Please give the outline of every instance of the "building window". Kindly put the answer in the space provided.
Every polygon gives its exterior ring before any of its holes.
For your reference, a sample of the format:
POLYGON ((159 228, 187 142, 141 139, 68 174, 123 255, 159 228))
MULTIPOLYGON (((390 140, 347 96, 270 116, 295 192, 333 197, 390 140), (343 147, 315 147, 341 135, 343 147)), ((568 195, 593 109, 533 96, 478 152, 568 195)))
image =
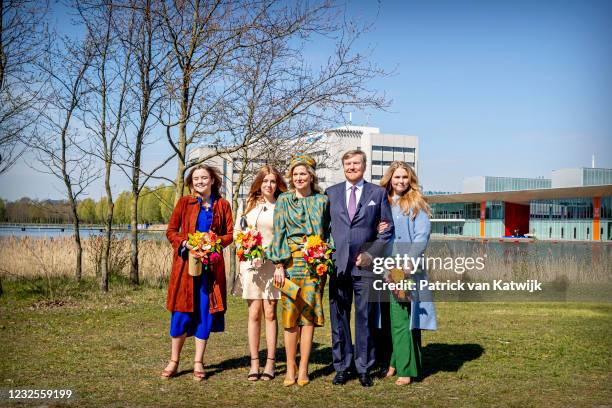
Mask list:
POLYGON ((549 230, 549 238, 552 238, 552 227, 550 227, 549 230))
POLYGON ((590 229, 588 226, 586 231, 587 239, 590 239, 590 229))
POLYGON ((562 226, 561 231, 561 238, 564 238, 564 229, 562 226))
POLYGON ((576 227, 574 227, 573 232, 573 237, 575 240, 577 235, 577 231, 576 227))

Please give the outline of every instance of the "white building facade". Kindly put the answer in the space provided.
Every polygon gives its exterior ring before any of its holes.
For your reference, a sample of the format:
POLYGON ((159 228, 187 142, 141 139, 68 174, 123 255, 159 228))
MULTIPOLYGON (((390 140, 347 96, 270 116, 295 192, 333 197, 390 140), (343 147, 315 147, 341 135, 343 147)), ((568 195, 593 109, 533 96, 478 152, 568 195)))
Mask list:
MULTIPOLYGON (((367 165, 364 178, 368 181, 378 184, 389 165, 395 160, 406 161, 418 174, 419 156, 418 137, 409 135, 381 133, 379 128, 359 126, 343 126, 311 136, 317 141, 308 153, 316 159, 318 164, 317 173, 320 185, 323 189, 345 180, 342 168, 341 157, 348 150, 363 150, 367 156, 367 165)), ((224 155, 215 157, 206 163, 219 169, 223 177, 223 187, 227 199, 232 199, 240 170, 237 166, 238 160, 236 155, 224 155)), ((187 162, 197 161, 201 157, 207 156, 215 151, 213 147, 197 147, 189 152, 187 162)), ((251 176, 258 171, 260 167, 268 162, 262 155, 252 154, 257 158, 249 161, 247 174, 251 176)), ((244 199, 249 190, 252 178, 247 177, 247 182, 243 183, 238 196, 239 200, 244 199)), ((286 169, 279 169, 282 173, 286 169)))

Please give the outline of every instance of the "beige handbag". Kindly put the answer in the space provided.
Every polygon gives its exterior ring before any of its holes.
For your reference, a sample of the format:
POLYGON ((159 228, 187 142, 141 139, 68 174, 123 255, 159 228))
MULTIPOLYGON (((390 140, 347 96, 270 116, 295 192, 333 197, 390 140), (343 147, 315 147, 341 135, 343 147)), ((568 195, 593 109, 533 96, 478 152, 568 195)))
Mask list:
POLYGON ((192 276, 200 276, 202 272, 202 262, 197 258, 193 255, 191 251, 189 251, 188 256, 188 274, 192 276))

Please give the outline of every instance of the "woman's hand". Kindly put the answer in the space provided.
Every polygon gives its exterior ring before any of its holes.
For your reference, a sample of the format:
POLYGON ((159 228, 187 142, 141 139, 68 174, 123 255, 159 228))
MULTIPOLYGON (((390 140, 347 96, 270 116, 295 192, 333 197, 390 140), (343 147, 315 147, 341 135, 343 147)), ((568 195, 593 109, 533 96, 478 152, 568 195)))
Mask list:
POLYGON ((274 282, 278 287, 282 287, 284 283, 285 277, 285 273, 283 265, 276 265, 275 271, 274 274, 274 282))
POLYGON ((377 232, 380 234, 384 233, 390 226, 390 223, 389 223, 385 221, 380 221, 377 228, 377 232))
POLYGON ((187 240, 185 240, 182 242, 182 246, 183 246, 189 250, 190 250, 190 251, 194 249, 194 247, 193 247, 189 244, 187 240))

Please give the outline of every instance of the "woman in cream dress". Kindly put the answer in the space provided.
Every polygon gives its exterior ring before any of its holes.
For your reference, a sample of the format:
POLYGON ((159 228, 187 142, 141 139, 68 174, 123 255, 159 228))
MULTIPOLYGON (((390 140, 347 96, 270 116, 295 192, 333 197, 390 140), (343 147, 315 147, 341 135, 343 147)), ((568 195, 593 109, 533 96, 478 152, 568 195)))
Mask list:
MULTIPOLYGON (((251 365, 247 378, 251 381, 255 381, 259 379, 270 380, 274 378, 275 359, 277 335, 277 326, 276 311, 277 301, 280 297, 280 291, 273 286, 274 271, 276 267, 267 259, 259 268, 254 267, 250 261, 240 262, 240 277, 242 285, 242 297, 247 300, 249 313, 248 326, 248 334, 251 365), (259 348, 261 321, 262 313, 265 319, 265 329, 267 348, 267 358, 263 373, 259 374, 259 348)), ((273 166, 264 166, 257 174, 248 195, 244 212, 239 213, 235 231, 240 231, 247 227, 255 228, 262 233, 264 249, 269 246, 273 237, 273 216, 277 197, 288 188, 279 172, 273 166)))

